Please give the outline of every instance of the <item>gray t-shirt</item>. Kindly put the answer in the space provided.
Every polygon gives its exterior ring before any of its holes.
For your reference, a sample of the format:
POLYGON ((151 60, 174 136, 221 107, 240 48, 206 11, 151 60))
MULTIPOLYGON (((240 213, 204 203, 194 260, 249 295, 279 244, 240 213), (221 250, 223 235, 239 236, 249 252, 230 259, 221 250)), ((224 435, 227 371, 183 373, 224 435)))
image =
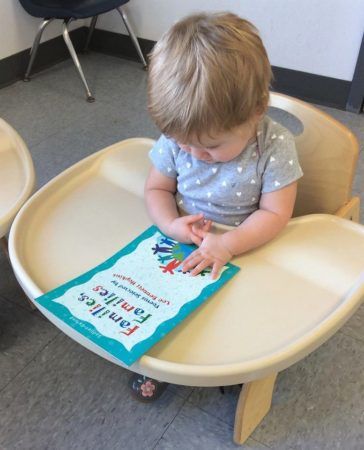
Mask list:
POLYGON ((259 123, 256 141, 250 144, 233 160, 226 162, 207 163, 196 159, 189 153, 182 150, 174 140, 162 135, 150 151, 150 159, 157 170, 168 177, 175 178, 177 182, 176 203, 183 212, 190 214, 203 213, 206 218, 216 222, 236 227, 258 208, 261 194, 275 191, 284 187, 300 178, 303 174, 298 159, 293 135, 285 128, 267 116, 259 123))

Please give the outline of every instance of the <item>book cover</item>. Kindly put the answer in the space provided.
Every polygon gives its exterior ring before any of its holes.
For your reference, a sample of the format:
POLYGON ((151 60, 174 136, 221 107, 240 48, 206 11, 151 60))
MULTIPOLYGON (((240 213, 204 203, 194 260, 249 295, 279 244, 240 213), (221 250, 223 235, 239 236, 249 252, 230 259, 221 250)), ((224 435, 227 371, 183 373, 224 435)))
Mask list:
POLYGON ((217 280, 211 280, 209 268, 193 278, 182 271, 182 262, 196 247, 192 245, 182 244, 162 234, 157 227, 152 226, 125 247, 101 264, 78 277, 34 300, 68 325, 127 365, 131 365, 194 310, 205 301, 239 271, 238 267, 230 263, 224 266, 217 280))

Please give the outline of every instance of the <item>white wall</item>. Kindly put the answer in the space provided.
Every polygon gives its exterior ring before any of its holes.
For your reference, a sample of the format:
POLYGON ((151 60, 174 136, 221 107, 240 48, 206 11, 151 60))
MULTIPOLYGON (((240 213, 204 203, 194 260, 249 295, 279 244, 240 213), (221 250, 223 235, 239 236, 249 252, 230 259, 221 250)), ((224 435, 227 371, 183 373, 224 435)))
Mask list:
MULTIPOLYGON (((26 13, 17 0, 0 0, 0 60, 28 48, 32 45, 38 27, 42 19, 38 19, 30 16, 26 13)), ((43 35, 42 42, 59 35, 62 33, 62 25, 61 21, 55 21, 49 25, 43 35)), ((71 25, 71 29, 84 25, 84 21, 78 21, 71 25)))
MULTIPOLYGON (((131 23, 134 25, 137 35, 146 39, 157 40, 166 29, 176 20, 194 11, 208 11, 229 10, 253 22, 260 31, 269 55, 272 65, 331 77, 351 81, 352 79, 364 29, 364 0, 182 0, 131 0, 127 7, 131 23)), ((116 12, 111 12, 101 17, 97 28, 126 33, 116 12)))

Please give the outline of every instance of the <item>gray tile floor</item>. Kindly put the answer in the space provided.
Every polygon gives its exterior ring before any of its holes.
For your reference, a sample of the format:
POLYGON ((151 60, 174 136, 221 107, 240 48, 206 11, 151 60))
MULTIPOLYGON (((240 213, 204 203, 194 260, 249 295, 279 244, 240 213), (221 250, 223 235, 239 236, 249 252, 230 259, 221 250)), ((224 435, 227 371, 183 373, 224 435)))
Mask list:
MULTIPOLYGON (((232 431, 238 387, 228 387, 224 396, 216 389, 171 386, 159 401, 151 405, 140 404, 130 397, 126 387, 128 372, 96 356, 68 338, 36 312, 31 312, 5 257, 0 255, 0 324, 2 331, 0 338, 0 450, 22 449, 50 450, 173 449, 220 449, 239 448, 232 443, 232 431)), ((116 141, 134 136, 155 137, 159 134, 147 116, 145 88, 146 75, 137 63, 98 54, 92 54, 82 57, 84 69, 97 100, 94 104, 86 104, 81 86, 71 62, 67 61, 39 74, 28 84, 19 82, 0 91, 0 116, 18 130, 30 148, 38 176, 38 187, 83 157, 116 141)), ((248 449, 333 449, 358 450, 364 447, 364 312, 363 306, 340 331, 317 351, 279 375, 270 412, 243 448, 248 449)), ((355 180, 355 192, 363 197, 363 173, 364 117, 328 108, 323 108, 352 129, 360 139, 361 149, 359 168, 355 180)), ((299 128, 294 119, 273 110, 272 114, 294 131, 299 128)))

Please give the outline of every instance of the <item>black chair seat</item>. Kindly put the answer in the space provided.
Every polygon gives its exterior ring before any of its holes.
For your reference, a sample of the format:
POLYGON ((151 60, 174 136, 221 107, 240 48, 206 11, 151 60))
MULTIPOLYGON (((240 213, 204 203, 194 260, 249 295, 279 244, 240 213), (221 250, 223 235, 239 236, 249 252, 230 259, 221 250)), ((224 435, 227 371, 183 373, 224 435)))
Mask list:
POLYGON ((19 0, 25 10, 31 15, 35 17, 64 19, 69 18, 79 19, 92 17, 110 11, 129 2, 129 0, 19 0))

